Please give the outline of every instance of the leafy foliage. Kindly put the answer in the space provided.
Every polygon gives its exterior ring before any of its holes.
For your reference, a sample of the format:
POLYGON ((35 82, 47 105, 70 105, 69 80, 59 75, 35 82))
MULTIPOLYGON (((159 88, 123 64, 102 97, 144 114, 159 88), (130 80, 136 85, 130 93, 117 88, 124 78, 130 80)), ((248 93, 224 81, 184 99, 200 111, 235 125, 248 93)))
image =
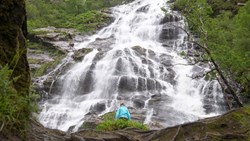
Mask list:
POLYGON ((98 125, 97 124, 96 130, 103 131, 109 131, 122 129, 130 127, 137 128, 143 130, 149 130, 147 126, 138 122, 129 120, 117 119, 119 120, 106 120, 98 125))
POLYGON ((250 58, 250 50, 249 46, 250 42, 250 33, 246 31, 250 31, 250 2, 247 2, 245 6, 240 9, 237 5, 237 1, 228 1, 222 5, 219 6, 220 0, 213 1, 199 0, 177 0, 175 4, 174 3, 174 8, 182 11, 186 18, 188 25, 189 23, 190 30, 200 38, 199 43, 207 48, 210 54, 210 55, 219 66, 222 71, 223 75, 230 79, 232 81, 236 82, 238 89, 240 89, 239 93, 250 93, 250 58))
POLYGON ((17 80, 18 78, 19 77, 12 79, 11 76, 13 71, 8 68, 8 66, 1 67, 0 65, 0 67, 0 96, 0 132, 7 134, 12 132, 18 134, 23 137, 25 136, 27 123, 29 118, 30 113, 34 110, 34 102, 31 103, 32 99, 30 95, 25 97, 19 94, 18 93, 13 87, 13 82, 17 80))
MULTIPOLYGON (((50 26, 71 28, 75 28, 83 32, 89 32, 102 25, 104 21, 108 20, 104 14, 98 11, 104 8, 110 7, 124 2, 124 0, 94 0, 96 1, 88 0, 51 0, 27 0, 26 5, 28 21, 28 26, 30 31, 34 28, 45 27, 50 26)), ((125 0, 130 1, 132 0, 125 0)))
POLYGON ((140 123, 136 121, 127 120, 121 119, 116 120, 115 117, 115 112, 112 112, 108 113, 102 116, 102 117, 104 120, 105 121, 97 125, 96 130, 103 131, 109 131, 123 129, 129 127, 137 128, 143 130, 149 130, 147 126, 144 124, 140 123))

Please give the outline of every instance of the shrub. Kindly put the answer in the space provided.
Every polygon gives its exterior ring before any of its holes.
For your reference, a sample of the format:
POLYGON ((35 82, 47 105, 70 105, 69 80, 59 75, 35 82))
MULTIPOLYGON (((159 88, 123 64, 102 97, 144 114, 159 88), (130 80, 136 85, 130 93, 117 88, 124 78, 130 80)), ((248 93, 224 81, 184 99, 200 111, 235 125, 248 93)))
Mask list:
POLYGON ((4 134, 15 133, 24 138, 25 134, 27 123, 31 109, 30 104, 30 97, 27 93, 27 96, 23 96, 19 94, 18 93, 14 88, 12 83, 18 79, 18 77, 16 78, 11 78, 12 73, 13 71, 8 68, 8 66, 1 67, 0 65, 0 102, 0 132, 4 134))
POLYGON ((149 128, 144 124, 140 123, 136 121, 129 120, 117 119, 119 120, 114 120, 114 115, 112 118, 110 115, 113 115, 111 114, 113 113, 109 114, 109 116, 108 116, 104 117, 105 121, 97 125, 96 130, 101 131, 111 131, 115 130, 124 129, 130 127, 139 129, 144 130, 149 130, 149 128), (111 119, 108 119, 108 117, 111 117, 111 119))

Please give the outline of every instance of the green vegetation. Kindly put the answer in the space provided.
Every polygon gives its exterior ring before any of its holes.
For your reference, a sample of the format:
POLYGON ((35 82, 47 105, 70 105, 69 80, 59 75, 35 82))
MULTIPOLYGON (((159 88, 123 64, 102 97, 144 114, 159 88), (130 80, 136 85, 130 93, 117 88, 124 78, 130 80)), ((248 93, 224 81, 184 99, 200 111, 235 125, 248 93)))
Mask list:
POLYGON ((30 95, 26 96, 21 95, 15 90, 13 86, 13 82, 17 81, 19 77, 13 78, 11 78, 13 71, 8 68, 8 66, 1 67, 0 65, 0 68, 0 98, 0 131, 4 134, 15 133, 22 137, 24 137, 26 133, 27 127, 28 122, 30 113, 34 111, 36 107, 36 103, 34 101, 34 95, 30 95))
POLYGON ((30 64, 40 64, 41 66, 36 70, 31 70, 31 73, 32 77, 38 77, 44 75, 48 69, 52 69, 56 67, 65 56, 66 55, 62 52, 53 48, 46 47, 37 43, 31 42, 27 42, 27 47, 32 50, 32 53, 35 54, 48 54, 48 56, 52 56, 50 57, 54 59, 54 61, 43 62, 45 61, 43 60, 42 60, 34 58, 28 58, 29 65, 30 64))
POLYGON ((137 122, 138 121, 126 120, 120 119, 116 120, 115 117, 115 112, 111 112, 106 114, 102 117, 104 120, 103 122, 97 125, 96 130, 101 131, 111 131, 116 130, 123 129, 131 127, 131 128, 135 128, 143 130, 149 130, 149 128, 144 124, 137 122))
MULTIPOLYGON (((85 32, 89 32, 100 27, 106 22, 110 20, 107 16, 99 11, 99 10, 120 4, 125 0, 94 0, 96 1, 88 0, 33 0, 27 0, 26 3, 28 22, 29 31, 35 28, 51 26, 58 27, 70 28, 74 28, 80 31, 85 32)), ((127 2, 132 0, 126 0, 127 2)))
POLYGON ((115 130, 124 129, 129 127, 136 128, 143 130, 149 130, 147 126, 138 122, 134 121, 129 121, 121 119, 117 119, 119 120, 107 120, 103 122, 98 125, 97 124, 96 130, 101 131, 110 131, 115 130))
POLYGON ((195 43, 207 53, 202 57, 209 60, 213 65, 213 68, 223 84, 225 84, 233 95, 236 102, 240 105, 239 101, 237 99, 236 93, 242 95, 249 95, 250 91, 250 48, 249 49, 250 39, 250 30, 250 2, 246 2, 246 4, 246 5, 240 8, 237 4, 237 2, 244 2, 246 1, 229 1, 225 2, 222 0, 211 1, 201 0, 177 0, 173 6, 173 8, 181 11, 184 15, 189 26, 189 28, 193 35, 197 35, 201 39, 197 42, 195 42, 190 34, 189 40, 195 43), (237 84, 237 88, 235 87, 237 84))

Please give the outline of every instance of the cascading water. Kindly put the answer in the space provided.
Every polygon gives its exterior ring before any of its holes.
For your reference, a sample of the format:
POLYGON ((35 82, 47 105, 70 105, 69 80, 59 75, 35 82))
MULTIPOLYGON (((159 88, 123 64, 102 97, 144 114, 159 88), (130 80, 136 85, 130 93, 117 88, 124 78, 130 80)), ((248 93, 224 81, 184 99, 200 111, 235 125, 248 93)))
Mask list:
POLYGON ((82 62, 76 64, 67 72, 57 80, 57 85, 58 91, 56 96, 41 105, 42 111, 39 116, 39 121, 46 127, 59 129, 65 131, 74 126, 74 132, 78 129, 85 120, 86 115, 90 113, 96 113, 100 115, 111 111, 115 111, 120 101, 125 102, 128 107, 133 107, 131 110, 134 117, 139 114, 146 124, 158 123, 165 127, 171 126, 200 119, 222 113, 223 96, 219 86, 216 81, 206 81, 202 78, 191 79, 191 76, 204 71, 206 67, 186 65, 189 62, 179 55, 181 51, 187 52, 188 48, 184 41, 185 35, 179 27, 183 27, 184 23, 182 19, 179 15, 168 10, 168 6, 165 0, 136 0, 132 3, 115 7, 112 10, 115 20, 111 25, 103 29, 97 34, 89 37, 88 41, 75 45, 75 49, 92 48, 93 50, 85 56, 82 62), (167 15, 161 10, 162 7, 166 8, 171 14, 167 15))

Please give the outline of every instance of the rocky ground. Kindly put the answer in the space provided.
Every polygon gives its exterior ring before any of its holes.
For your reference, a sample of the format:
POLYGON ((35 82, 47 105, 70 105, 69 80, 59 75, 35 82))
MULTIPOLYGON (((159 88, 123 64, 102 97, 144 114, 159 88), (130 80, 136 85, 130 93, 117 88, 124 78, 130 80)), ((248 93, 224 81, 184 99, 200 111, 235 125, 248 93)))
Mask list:
MULTIPOLYGON (((250 108, 241 108, 227 113, 223 115, 216 117, 201 120, 196 122, 184 124, 173 127, 167 128, 160 130, 141 131, 141 130, 130 128, 114 131, 101 131, 81 129, 81 130, 75 133, 66 133, 61 131, 49 129, 44 128, 43 126, 34 120, 31 120, 30 125, 30 130, 27 137, 26 141, 250 141, 250 108)), ((9 137, 4 137, 0 135, 1 141, 22 141, 18 138, 13 136, 9 137)))
POLYGON ((29 34, 27 43, 28 53, 27 55, 32 77, 32 82, 35 93, 39 93, 41 98, 48 94, 51 88, 54 79, 59 76, 62 71, 66 71, 68 67, 76 61, 82 60, 85 54, 87 54, 90 50, 88 49, 74 50, 74 43, 80 42, 84 40, 84 36, 80 34, 80 33, 73 29, 58 28, 52 27, 42 28, 36 29, 29 34), (73 54, 73 57, 69 56, 69 54, 73 54))

